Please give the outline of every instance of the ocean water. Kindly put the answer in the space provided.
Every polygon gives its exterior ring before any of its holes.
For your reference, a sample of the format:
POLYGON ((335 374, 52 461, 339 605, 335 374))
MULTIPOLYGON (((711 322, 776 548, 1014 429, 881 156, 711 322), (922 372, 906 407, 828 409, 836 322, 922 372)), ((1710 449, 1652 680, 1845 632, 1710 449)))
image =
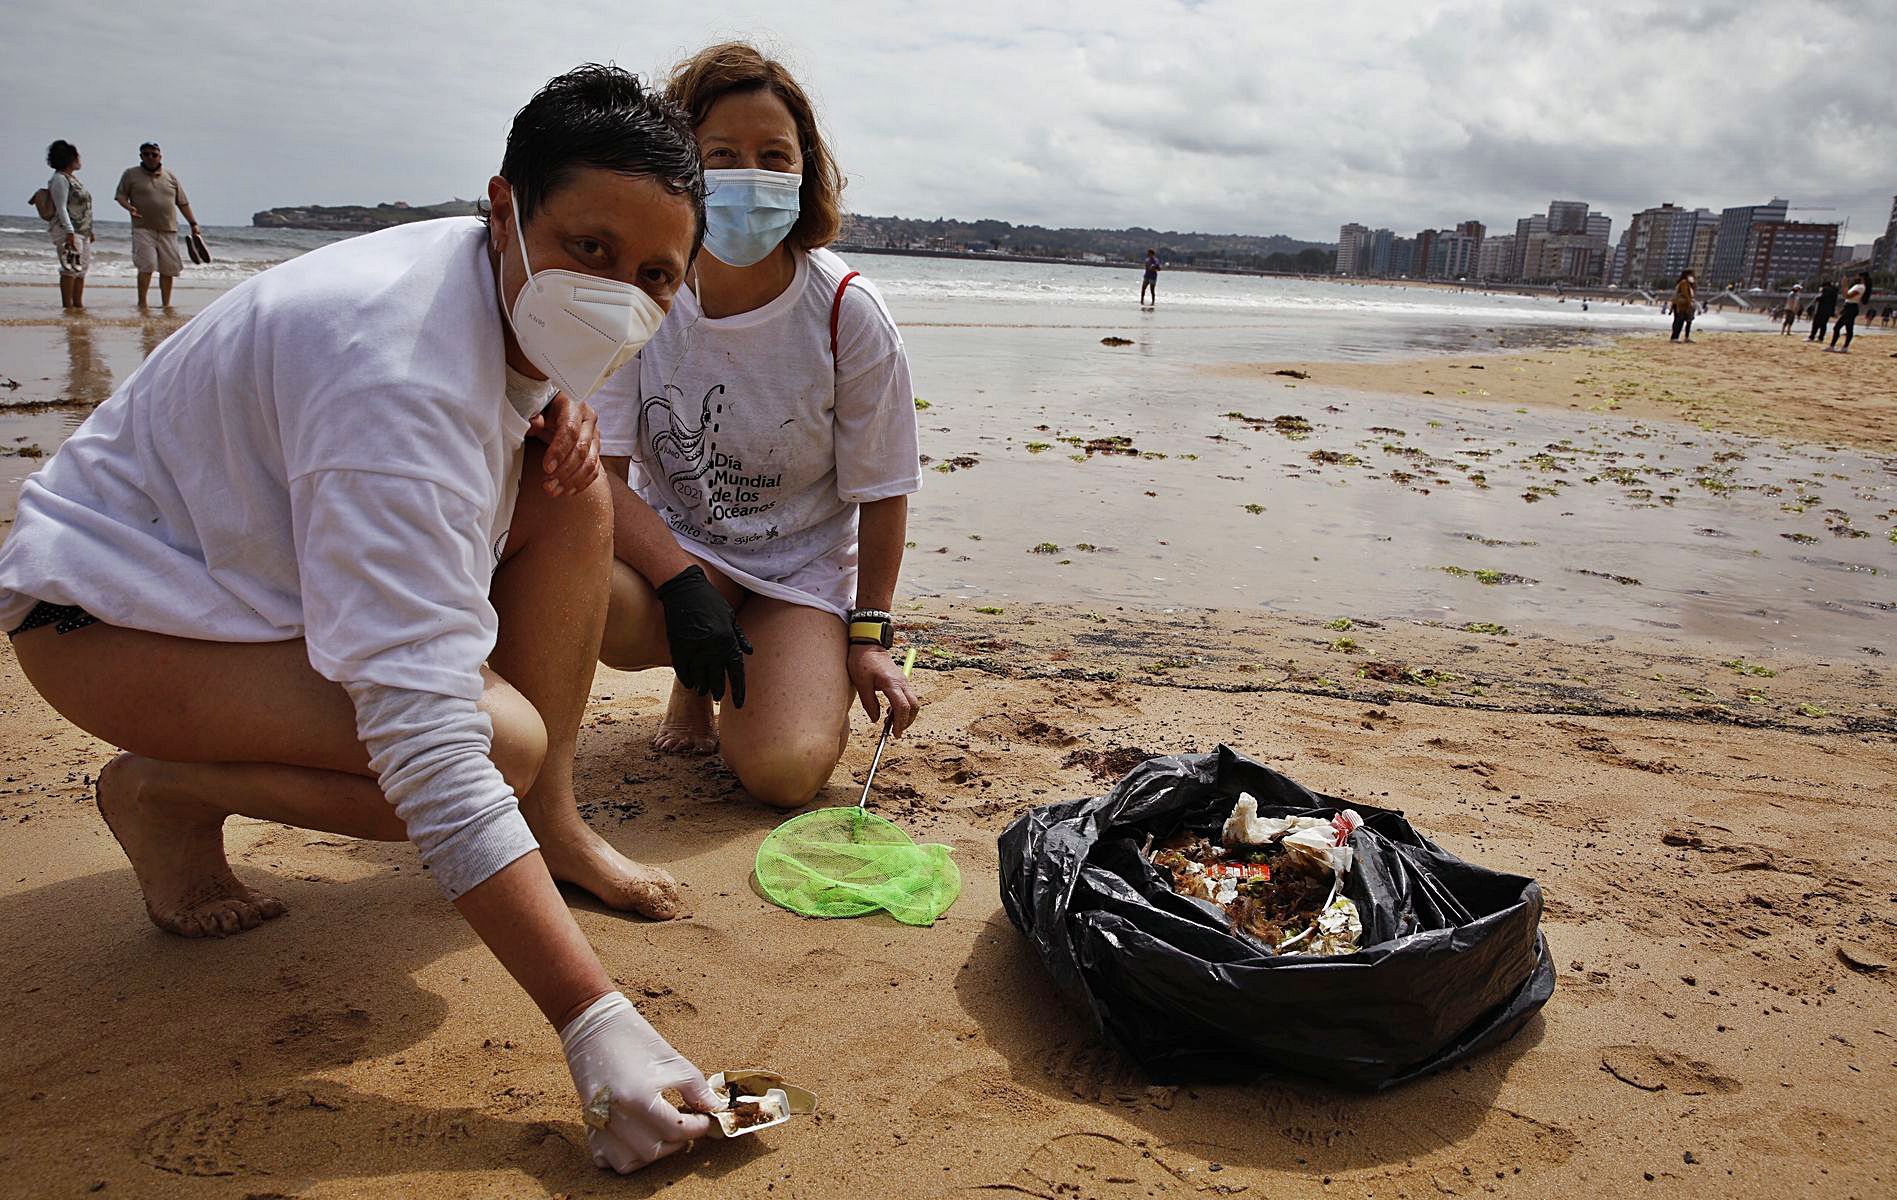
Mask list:
MULTIPOLYGON (((273 265, 345 235, 299 230, 270 230, 247 227, 204 226, 204 235, 216 261, 206 266, 189 266, 185 278, 195 284, 232 285, 273 265)), ((30 214, 25 216, 0 216, 0 280, 35 281, 50 279, 57 270, 46 225, 30 214)), ((117 280, 135 277, 130 254, 130 224, 97 216, 95 223, 94 261, 89 277, 117 280)), ((110 205, 110 197, 95 195, 95 206, 110 205)))
MULTIPOLYGON (((923 489, 914 499, 904 591, 994 604, 1042 601, 1091 607, 1232 608, 1375 620, 1495 621, 1515 629, 1639 635, 1746 654, 1858 654, 1881 641, 1897 602, 1890 524, 1897 511, 1897 476, 1888 462, 1846 450, 1777 444, 1679 426, 1641 425, 1609 413, 1479 408, 1442 398, 1373 396, 1273 377, 1237 378, 1218 369, 1238 363, 1362 360, 1547 348, 1665 327, 1656 307, 1429 288, 1164 272, 1155 309, 1137 307, 1137 270, 860 254, 849 256, 883 294, 903 331, 922 409, 923 489), (1312 431, 1297 441, 1230 417, 1301 415, 1312 431), (1140 456, 1088 455, 1075 441, 1124 436, 1140 456)), ((51 251, 38 221, 0 218, 0 275, 46 286, 0 288, 0 371, 23 385, 0 393, 0 449, 35 445, 48 454, 183 318, 138 317, 124 289, 100 288, 89 317, 68 321, 50 307, 51 251), (7 406, 52 401, 59 407, 7 413, 7 406), (51 369, 23 373, 8 355, 51 369)), ((197 306, 225 285, 342 235, 216 227, 206 232, 220 263, 186 273, 197 306)), ((102 225, 97 270, 107 283, 130 273, 125 226, 102 225)), ((41 460, 0 454, 0 520, 9 515, 21 481, 41 460)), ((1769 328, 1758 316, 1734 312, 1701 318, 1707 342, 1769 328)))
MULTIPOLYGON (((1496 325, 1528 338, 1540 330, 1552 341, 1581 330, 1604 334, 1652 326, 1656 312, 1651 306, 1593 302, 1585 314, 1578 299, 1529 298, 1481 291, 1169 271, 1160 276, 1161 302, 1149 320, 1174 328, 1269 336, 1261 343, 1321 357, 1375 357, 1393 350, 1447 346, 1446 338, 1496 325)), ((1121 328, 1137 297, 1140 273, 1130 269, 858 253, 854 264, 875 281, 903 324, 1121 328)), ((203 230, 216 262, 187 268, 184 283, 226 287, 296 255, 352 235, 316 231, 206 225, 203 230)), ((27 216, 0 216, 0 281, 39 282, 51 279, 56 265, 44 222, 27 216)), ((106 280, 131 279, 130 225, 100 218, 92 274, 106 280)), ((1725 318, 1711 313, 1702 327, 1715 330, 1725 318)))

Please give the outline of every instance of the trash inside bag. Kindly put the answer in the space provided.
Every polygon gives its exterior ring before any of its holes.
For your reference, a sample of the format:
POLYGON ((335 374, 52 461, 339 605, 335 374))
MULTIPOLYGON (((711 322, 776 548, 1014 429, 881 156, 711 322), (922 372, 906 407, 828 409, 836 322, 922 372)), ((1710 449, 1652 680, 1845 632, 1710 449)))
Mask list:
POLYGON ((1350 808, 1327 820, 1301 816, 1260 818, 1257 799, 1243 792, 1215 841, 1184 827, 1156 845, 1150 837, 1144 853, 1175 893, 1207 901, 1221 909, 1234 931, 1257 940, 1265 950, 1282 953, 1298 946, 1298 952, 1329 956, 1356 951, 1362 926, 1353 901, 1339 892, 1355 858, 1348 841, 1363 820, 1350 808))
POLYGON ((1464 863, 1423 838, 1397 813, 1321 796, 1222 745, 1211 754, 1155 758, 1135 768, 1105 796, 1038 807, 1015 821, 999 838, 1002 898, 1009 917, 1032 941, 1060 987, 1084 1001, 1097 1023, 1159 1080, 1224 1079, 1296 1073, 1352 1087, 1381 1088, 1419 1077, 1510 1037, 1554 992, 1554 967, 1538 927, 1543 900, 1536 881, 1464 863), (1275 909, 1246 930, 1228 906, 1180 886, 1162 860, 1168 840, 1264 845, 1275 837, 1289 854, 1323 851, 1335 871, 1336 895, 1306 920, 1307 907, 1275 909), (1338 830, 1353 809, 1362 826, 1338 830), (1293 917, 1289 926, 1267 919, 1281 911, 1293 917))

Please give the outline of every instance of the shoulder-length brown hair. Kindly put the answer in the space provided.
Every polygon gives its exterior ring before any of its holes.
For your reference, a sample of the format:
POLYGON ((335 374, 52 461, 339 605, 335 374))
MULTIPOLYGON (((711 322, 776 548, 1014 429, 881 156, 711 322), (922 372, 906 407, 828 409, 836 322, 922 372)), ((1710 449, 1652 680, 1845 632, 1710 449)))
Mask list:
POLYGON ((787 106, 797 129, 803 163, 799 218, 785 239, 794 247, 806 251, 829 245, 841 229, 841 194, 845 184, 824 139, 808 96, 783 64, 767 57, 749 43, 733 41, 710 46, 674 67, 667 82, 666 98, 685 112, 694 128, 702 124, 717 101, 733 93, 768 90, 787 106))

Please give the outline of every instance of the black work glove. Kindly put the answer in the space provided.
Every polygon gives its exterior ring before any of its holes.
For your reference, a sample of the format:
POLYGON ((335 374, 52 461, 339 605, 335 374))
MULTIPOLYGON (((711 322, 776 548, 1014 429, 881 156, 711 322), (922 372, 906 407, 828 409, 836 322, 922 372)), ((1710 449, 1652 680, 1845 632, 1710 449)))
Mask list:
POLYGON ((699 694, 723 700, 728 674, 733 705, 741 709, 745 700, 744 656, 754 652, 737 623, 733 609, 696 563, 655 589, 664 609, 668 644, 676 676, 685 687, 699 694))

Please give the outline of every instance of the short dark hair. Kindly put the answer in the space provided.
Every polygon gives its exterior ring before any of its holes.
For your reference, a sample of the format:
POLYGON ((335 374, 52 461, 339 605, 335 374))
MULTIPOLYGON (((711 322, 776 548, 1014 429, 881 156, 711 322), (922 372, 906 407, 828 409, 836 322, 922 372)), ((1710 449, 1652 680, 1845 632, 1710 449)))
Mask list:
POLYGON ((512 186, 517 219, 524 222, 579 168, 598 168, 629 176, 651 178, 673 194, 688 197, 695 211, 694 255, 704 232, 704 184, 697 143, 683 114, 630 73, 611 65, 585 64, 550 80, 513 118, 499 174, 512 186))
POLYGON ((49 144, 46 158, 48 166, 57 171, 67 170, 79 157, 79 152, 76 146, 60 138, 49 144))
POLYGON ((146 151, 159 151, 160 147, 158 143, 148 141, 140 144, 139 149, 141 154, 146 151))

